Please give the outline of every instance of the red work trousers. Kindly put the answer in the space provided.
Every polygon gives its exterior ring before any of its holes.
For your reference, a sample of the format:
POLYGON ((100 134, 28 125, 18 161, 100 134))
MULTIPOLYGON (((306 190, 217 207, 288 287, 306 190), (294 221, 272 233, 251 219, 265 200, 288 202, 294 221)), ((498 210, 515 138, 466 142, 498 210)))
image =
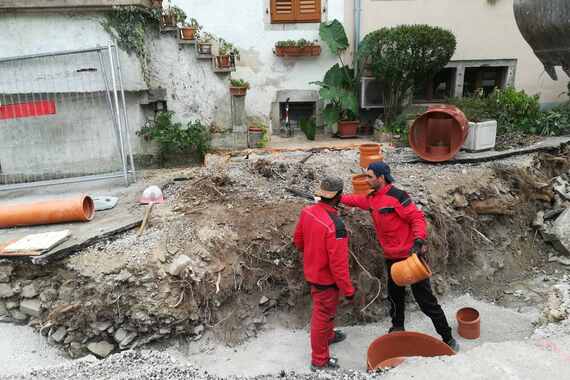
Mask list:
POLYGON ((336 314, 337 306, 339 302, 339 289, 332 287, 318 290, 315 286, 311 286, 311 295, 313 303, 311 321, 311 330, 310 334, 312 354, 312 364, 318 366, 323 366, 330 360, 329 347, 329 341, 335 337, 334 328, 334 319, 336 314))

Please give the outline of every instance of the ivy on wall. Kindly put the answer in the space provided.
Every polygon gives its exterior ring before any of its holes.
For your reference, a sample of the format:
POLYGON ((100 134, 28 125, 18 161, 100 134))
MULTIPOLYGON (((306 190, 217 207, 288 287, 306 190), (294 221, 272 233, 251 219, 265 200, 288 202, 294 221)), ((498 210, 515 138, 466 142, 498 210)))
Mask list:
POLYGON ((161 9, 150 9, 131 6, 124 6, 120 7, 114 7, 110 12, 106 14, 105 19, 102 23, 104 29, 116 39, 118 46, 130 54, 134 53, 140 61, 144 80, 149 85, 150 79, 149 66, 150 58, 150 54, 146 45, 146 37, 149 32, 157 32, 160 24, 161 9))

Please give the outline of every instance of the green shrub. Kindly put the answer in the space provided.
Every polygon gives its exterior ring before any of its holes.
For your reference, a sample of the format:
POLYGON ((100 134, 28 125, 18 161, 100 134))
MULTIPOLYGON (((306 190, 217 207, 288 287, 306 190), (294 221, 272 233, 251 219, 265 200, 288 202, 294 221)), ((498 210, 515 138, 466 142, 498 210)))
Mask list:
POLYGON ((534 127, 530 132, 535 133, 545 136, 557 136, 570 134, 570 104, 566 103, 547 111, 541 112, 536 122, 534 127))
POLYGON ((315 140, 316 132, 316 124, 315 120, 313 118, 309 119, 304 119, 300 121, 300 128, 303 132, 307 138, 308 140, 313 141, 315 140))
POLYGON ((478 122, 495 118, 495 113, 496 109, 495 105, 490 98, 485 97, 480 93, 473 96, 458 98, 450 98, 445 102, 454 105, 463 111, 469 121, 478 122))
POLYGON ((491 94, 489 98, 495 113, 494 117, 497 121, 499 129, 503 132, 520 130, 524 132, 531 133, 536 125, 540 115, 539 95, 529 96, 524 91, 518 91, 511 87, 504 89, 497 89, 491 94))
POLYGON ((447 64, 455 52, 456 44, 456 38, 451 32, 440 28, 427 25, 402 25, 395 27, 382 29, 369 33, 363 40, 358 52, 359 68, 369 67, 376 78, 383 83, 383 94, 385 102, 385 119, 387 123, 392 122, 395 117, 400 114, 405 102, 416 85, 425 82, 426 78, 431 78, 447 64))
POLYGON ((170 111, 166 112, 158 112, 153 120, 149 120, 141 130, 137 134, 148 140, 153 140, 158 142, 162 156, 168 153, 187 153, 196 152, 202 160, 210 148, 211 136, 208 127, 204 125, 198 120, 192 121, 185 125, 179 122, 174 122, 174 112, 170 111))

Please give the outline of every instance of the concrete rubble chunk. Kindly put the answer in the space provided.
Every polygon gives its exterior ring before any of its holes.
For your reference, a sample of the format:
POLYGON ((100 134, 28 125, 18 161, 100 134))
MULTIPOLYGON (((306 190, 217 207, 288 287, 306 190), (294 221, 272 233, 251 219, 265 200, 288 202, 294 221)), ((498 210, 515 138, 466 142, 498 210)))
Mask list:
POLYGON ((110 343, 105 341, 100 341, 102 342, 96 342, 88 344, 87 347, 88 350, 95 355, 100 358, 104 358, 108 356, 114 349, 115 347, 114 345, 110 343))
POLYGON ((112 325, 112 322, 108 321, 105 321, 101 322, 97 322, 90 324, 91 328, 100 332, 102 332, 109 329, 112 325))
POLYGON ((123 349, 128 347, 134 340, 138 335, 136 332, 131 332, 127 334, 127 335, 120 343, 120 348, 123 349))
POLYGON ((33 298, 37 296, 38 294, 38 292, 35 287, 34 284, 30 284, 22 288, 21 296, 25 298, 33 298))
POLYGON ((30 317, 16 309, 10 311, 12 318, 18 321, 25 321, 30 317))
POLYGON ((125 329, 121 328, 120 327, 115 333, 113 337, 116 342, 120 344, 123 340, 127 337, 128 333, 125 329))
POLYGON ((269 298, 265 296, 262 296, 259 301, 259 305, 263 305, 267 303, 268 301, 269 303, 269 298))
POLYGON ((56 342, 59 343, 61 343, 67 334, 67 330, 64 326, 60 326, 50 337, 52 339, 56 342))
POLYGON ((183 270, 191 264, 191 260, 188 256, 184 255, 180 255, 169 265, 167 271, 170 275, 174 276, 178 276, 183 270))
POLYGON ((10 310, 18 308, 19 304, 18 302, 12 301, 8 301, 10 302, 6 302, 6 307, 9 311, 10 310))
POLYGON ((10 276, 11 276, 14 269, 14 267, 10 265, 4 265, 0 266, 0 283, 5 283, 10 281, 10 276))
POLYGON ((41 313, 41 303, 39 299, 24 299, 20 304, 20 310, 21 312, 34 317, 39 317, 41 313))
POLYGON ((8 310, 4 302, 2 301, 0 301, 0 316, 8 316, 9 314, 8 310))
POLYGON ((15 293, 10 284, 1 283, 0 286, 0 299, 3 298, 7 298, 12 297, 15 293))
POLYGON ((562 254, 570 256, 570 209, 567 209, 556 219, 552 228, 552 233, 556 239, 553 243, 554 247, 562 254))

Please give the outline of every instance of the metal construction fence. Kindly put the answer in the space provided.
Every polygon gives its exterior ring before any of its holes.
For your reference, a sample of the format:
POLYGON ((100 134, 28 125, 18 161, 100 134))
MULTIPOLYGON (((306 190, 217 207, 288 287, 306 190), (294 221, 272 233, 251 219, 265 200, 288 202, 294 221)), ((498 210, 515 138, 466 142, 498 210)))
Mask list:
POLYGON ((8 190, 52 184, 123 177, 126 185, 135 177, 135 171, 130 139, 128 117, 118 52, 115 46, 109 45, 105 47, 4 58, 0 58, 0 190, 8 190))

